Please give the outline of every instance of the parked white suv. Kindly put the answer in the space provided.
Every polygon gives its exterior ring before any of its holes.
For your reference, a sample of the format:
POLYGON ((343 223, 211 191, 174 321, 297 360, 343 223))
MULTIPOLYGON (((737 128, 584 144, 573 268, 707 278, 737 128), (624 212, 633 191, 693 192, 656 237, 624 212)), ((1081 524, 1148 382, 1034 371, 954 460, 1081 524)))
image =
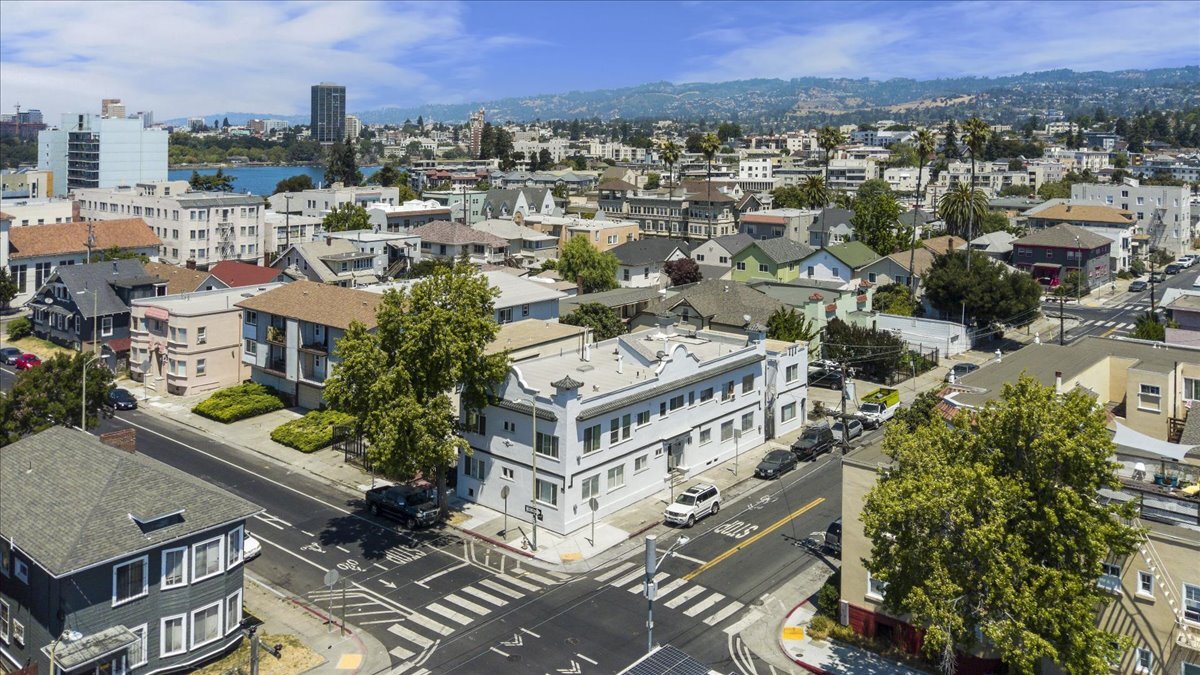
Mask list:
POLYGON ((709 515, 717 514, 720 507, 720 493, 718 488, 709 484, 699 484, 691 487, 679 495, 674 502, 665 510, 665 519, 667 523, 684 525, 690 527, 694 525, 695 521, 709 515))

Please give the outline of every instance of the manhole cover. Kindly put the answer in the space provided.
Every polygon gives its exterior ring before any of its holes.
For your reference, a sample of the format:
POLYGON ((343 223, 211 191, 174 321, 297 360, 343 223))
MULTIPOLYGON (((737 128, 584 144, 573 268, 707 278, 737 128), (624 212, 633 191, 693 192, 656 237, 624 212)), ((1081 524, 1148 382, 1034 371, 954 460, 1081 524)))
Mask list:
POLYGON ((565 640, 567 644, 574 646, 580 644, 580 639, 572 637, 570 637, 565 640))
POLYGON ((521 660, 521 656, 518 654, 514 654, 507 656, 507 661, 515 663, 521 660))

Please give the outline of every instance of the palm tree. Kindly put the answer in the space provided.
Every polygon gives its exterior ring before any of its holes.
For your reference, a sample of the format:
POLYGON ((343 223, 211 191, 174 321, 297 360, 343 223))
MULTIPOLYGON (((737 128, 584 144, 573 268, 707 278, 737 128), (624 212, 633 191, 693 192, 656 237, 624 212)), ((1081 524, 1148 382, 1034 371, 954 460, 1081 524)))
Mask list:
POLYGON ((982 191, 976 190, 961 182, 956 182, 954 186, 941 197, 938 206, 938 213, 946 221, 948 234, 962 236, 969 234, 968 230, 972 224, 986 213, 988 203, 986 196, 982 191))
MULTIPOLYGON (((971 164, 971 189, 976 190, 976 163, 978 156, 982 153, 992 131, 987 123, 977 117, 970 117, 963 125, 966 144, 970 154, 971 164)), ((972 219, 968 226, 966 240, 970 241, 974 232, 976 220, 972 219)))
POLYGON ((828 204, 829 196, 825 181, 822 176, 816 175, 805 177, 799 188, 802 202, 804 207, 810 209, 817 209, 822 208, 828 204))
MULTIPOLYGON (((824 180, 827 191, 828 189, 828 174, 832 150, 847 141, 846 135, 839 129, 827 125, 818 130, 817 135, 817 141, 818 147, 822 150, 824 157, 824 180)), ((822 209, 821 216, 821 225, 822 237, 824 237, 824 209, 822 209)), ((829 243, 823 239, 822 245, 829 243)))
POLYGON ((699 145, 701 152, 705 159, 707 167, 706 172, 706 201, 708 201, 708 216, 709 223, 708 232, 708 236, 712 238, 712 214, 711 191, 711 168, 713 160, 720 149, 721 145, 721 141, 717 135, 713 133, 707 133, 702 138, 699 145))
POLYGON ((922 129, 915 134, 914 145, 918 159, 918 178, 917 182, 914 212, 914 221, 912 225, 912 239, 910 249, 909 284, 911 291, 915 294, 916 290, 915 273, 915 256, 917 224, 916 219, 920 214, 921 196, 921 185, 925 163, 935 153, 936 140, 932 132, 927 129, 922 129))
POLYGON ((668 198, 668 223, 667 236, 672 237, 671 224, 671 202, 673 198, 674 186, 671 182, 673 175, 673 166, 677 163, 681 156, 682 150, 680 146, 672 140, 669 140, 662 145, 660 152, 660 156, 662 160, 668 167, 668 187, 669 191, 668 198))

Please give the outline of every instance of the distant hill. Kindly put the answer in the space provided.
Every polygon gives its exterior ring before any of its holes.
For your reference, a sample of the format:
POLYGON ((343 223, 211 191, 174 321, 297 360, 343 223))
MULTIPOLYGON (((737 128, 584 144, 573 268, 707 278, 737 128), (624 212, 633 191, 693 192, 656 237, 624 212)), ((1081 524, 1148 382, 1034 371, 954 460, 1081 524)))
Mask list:
MULTIPOLYGON (((484 107, 490 120, 532 121, 536 119, 627 118, 721 119, 748 122, 845 118, 878 119, 893 115, 942 117, 980 112, 993 120, 1049 109, 1069 111, 1104 107, 1110 115, 1128 114, 1147 106, 1153 109, 1200 106, 1200 65, 1177 68, 1107 72, 1047 71, 992 78, 970 77, 927 80, 899 79, 884 80, 832 78, 758 79, 711 83, 682 83, 656 82, 626 88, 534 95, 463 104, 435 104, 407 107, 391 107, 354 113, 365 123, 400 123, 418 118, 448 122, 464 122, 471 111, 484 107)), ((263 113, 223 113, 204 115, 206 120, 229 118, 232 124, 266 116, 304 124, 307 115, 270 115, 263 113)))

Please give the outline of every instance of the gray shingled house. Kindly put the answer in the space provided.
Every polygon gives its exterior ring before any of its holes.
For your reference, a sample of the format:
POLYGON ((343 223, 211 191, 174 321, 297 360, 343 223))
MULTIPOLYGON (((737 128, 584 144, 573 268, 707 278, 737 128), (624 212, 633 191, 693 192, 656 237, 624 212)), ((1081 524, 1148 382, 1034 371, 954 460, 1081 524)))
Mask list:
POLYGON ((95 436, 70 428, 54 427, 2 448, 0 462, 0 671, 36 665, 37 672, 70 674, 181 671, 222 653, 241 639, 245 521, 260 508, 215 486, 150 458, 104 444, 95 436))

